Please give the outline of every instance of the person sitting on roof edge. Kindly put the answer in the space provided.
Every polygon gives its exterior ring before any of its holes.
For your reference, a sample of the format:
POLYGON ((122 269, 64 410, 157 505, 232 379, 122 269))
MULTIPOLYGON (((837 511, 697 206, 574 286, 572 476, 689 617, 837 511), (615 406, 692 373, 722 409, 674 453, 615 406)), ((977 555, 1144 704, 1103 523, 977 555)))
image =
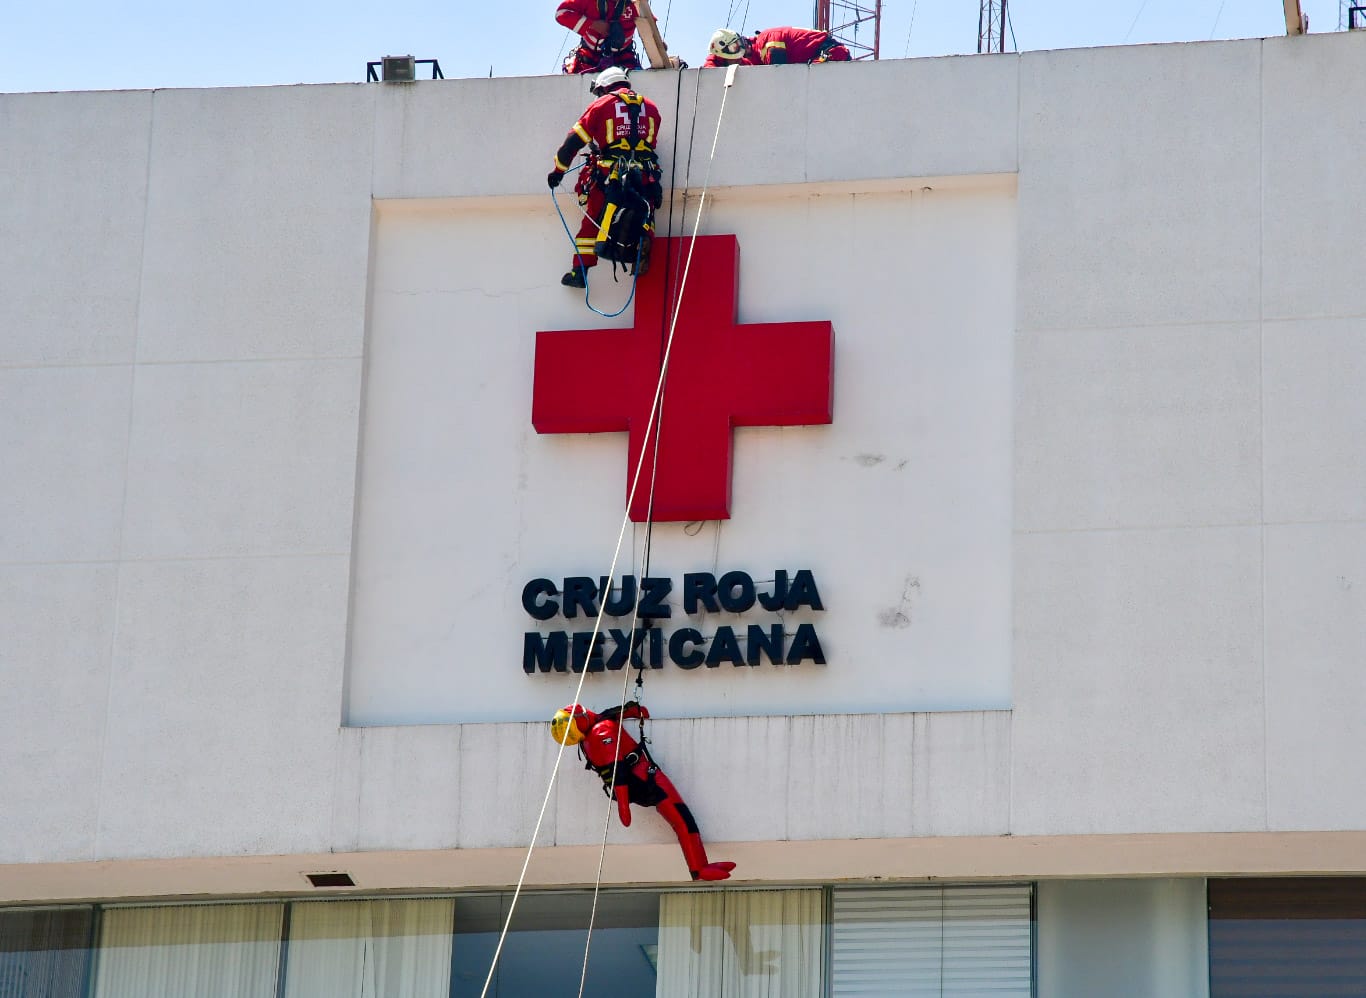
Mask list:
POLYGON ((656 808, 675 832, 693 880, 716 881, 728 879, 736 864, 728 861, 709 862, 697 825, 686 803, 668 778, 653 761, 645 747, 621 728, 620 721, 632 718, 649 719, 648 709, 635 701, 596 714, 575 703, 558 710, 551 720, 551 736, 563 745, 577 745, 586 761, 585 768, 596 771, 603 781, 605 792, 616 801, 620 820, 626 828, 631 824, 630 803, 656 808))
POLYGON ((633 0, 562 0, 554 17, 558 23, 580 35, 582 40, 564 61, 563 72, 573 74, 597 73, 614 66, 626 69, 641 69, 641 64, 634 47, 635 24, 639 11, 633 0))
POLYGON ((712 36, 709 54, 702 68, 711 68, 732 65, 775 65, 791 63, 814 63, 834 61, 851 61, 850 51, 828 32, 794 27, 777 27, 758 32, 751 40, 728 28, 718 29, 712 36))

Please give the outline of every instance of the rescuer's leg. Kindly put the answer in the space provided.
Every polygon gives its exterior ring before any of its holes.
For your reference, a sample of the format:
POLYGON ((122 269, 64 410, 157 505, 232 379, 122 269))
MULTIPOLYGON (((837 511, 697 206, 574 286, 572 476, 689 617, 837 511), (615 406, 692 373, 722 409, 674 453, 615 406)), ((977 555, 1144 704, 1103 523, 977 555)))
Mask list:
POLYGON ((654 779, 664 796, 656 806, 658 810, 674 831, 678 839, 693 880, 717 881, 728 879, 735 866, 734 862, 709 862, 697 825, 688 807, 672 784, 662 772, 656 771, 654 779))
POLYGON ((575 241, 576 252, 570 270, 561 279, 562 284, 569 287, 582 288, 586 287, 586 270, 597 265, 595 247, 600 219, 606 204, 605 194, 600 184, 594 184, 589 191, 586 199, 582 206, 584 213, 575 241))

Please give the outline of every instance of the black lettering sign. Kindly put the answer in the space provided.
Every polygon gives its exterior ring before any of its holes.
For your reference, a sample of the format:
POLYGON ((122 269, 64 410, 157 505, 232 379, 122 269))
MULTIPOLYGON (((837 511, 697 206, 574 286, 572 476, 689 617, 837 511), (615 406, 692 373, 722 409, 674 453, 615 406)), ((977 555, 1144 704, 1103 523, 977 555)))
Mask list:
POLYGON ((527 583, 522 592, 522 604, 527 613, 535 619, 543 621, 548 620, 555 616, 559 608, 552 598, 558 595, 558 590, 550 579, 536 578, 527 583))
POLYGON ((725 610, 734 613, 743 613, 748 611, 754 606, 756 599, 755 585, 749 574, 741 571, 731 571, 722 576, 718 584, 718 592, 720 603, 725 610))
POLYGON ((671 617, 671 607, 663 602, 672 590, 672 580, 668 578, 655 578, 647 577, 641 580, 642 594, 638 614, 643 619, 659 619, 671 617))
POLYGON ((687 645, 699 645, 704 641, 699 631, 693 628, 682 628, 672 634, 669 640, 669 655, 671 660, 680 667, 686 669, 694 669, 703 664, 705 660, 705 655, 700 648, 694 647, 689 650, 685 650, 687 645))
POLYGON ((524 638, 523 669, 528 674, 535 674, 538 668, 543 672, 565 672, 567 668, 568 638, 566 632, 558 631, 545 635, 535 632, 525 632, 524 638))
POLYGON ((763 609, 773 612, 785 609, 788 590, 788 571, 779 569, 775 573, 774 585, 772 593, 759 593, 758 598, 759 602, 763 609))
POLYGON ((791 582, 784 605, 786 610, 795 610, 804 605, 821 612, 824 608, 811 571, 803 569, 797 572, 791 582))
MULTIPOLYGON (((634 615, 641 624, 632 632, 616 627, 595 631, 524 632, 523 667, 525 673, 620 671, 623 667, 661 669, 667 660, 684 669, 716 668, 723 664, 758 666, 766 660, 773 665, 826 664, 826 658, 814 625, 802 622, 790 636, 781 622, 750 623, 740 639, 735 626, 719 626, 710 638, 691 626, 666 634, 651 623, 672 617, 672 608, 667 601, 674 587, 670 578, 624 575, 615 587, 610 577, 565 577, 560 585, 542 577, 526 582, 521 595, 523 608, 534 620, 597 618, 600 614, 617 618, 634 615)), ((771 588, 762 592, 750 573, 734 569, 718 577, 712 572, 687 573, 683 578, 682 605, 686 615, 710 612, 748 613, 758 606, 771 613, 793 612, 804 607, 820 612, 825 608, 811 569, 775 570, 771 588)))
POLYGON ((818 665, 826 665, 826 660, 813 624, 803 623, 798 628, 790 646, 786 660, 787 665, 796 665, 803 661, 809 660, 818 665))
POLYGON ((711 640, 706 659, 706 666, 713 668, 718 667, 723 661, 736 666, 744 665, 744 657, 732 628, 728 626, 720 626, 711 640))
POLYGON ((596 604, 597 586, 593 579, 586 577, 569 577, 564 579, 564 589, 562 605, 562 614, 568 619, 574 619, 581 607, 587 617, 596 618, 599 611, 596 604))
POLYGON ((608 616, 620 617, 629 615, 635 607, 637 589, 636 580, 633 575, 623 576, 619 597, 613 598, 614 590, 607 577, 601 577, 599 583, 599 591, 602 595, 605 603, 604 611, 608 616))
POLYGON ((708 612, 719 612, 719 605, 716 598, 717 580, 712 573, 689 573, 684 575, 683 594, 684 613, 690 615, 696 615, 699 602, 708 612))
POLYGON ((593 631, 583 631, 572 634, 571 659, 571 667, 575 673, 583 672, 586 666, 590 673, 604 671, 603 650, 605 636, 600 632, 595 635, 593 631))
POLYGON ((623 629, 610 629, 609 633, 616 645, 612 655, 606 660, 606 668, 610 671, 618 671, 625 665, 629 654, 632 667, 637 668, 643 668, 644 664, 640 656, 640 650, 646 639, 647 630, 637 629, 634 633, 634 642, 623 629))
POLYGON ((760 664, 760 654, 766 655, 770 663, 776 665, 784 663, 784 652, 785 636, 782 624, 772 624, 766 632, 763 626, 751 623, 748 627, 747 638, 747 665, 756 666, 760 664))

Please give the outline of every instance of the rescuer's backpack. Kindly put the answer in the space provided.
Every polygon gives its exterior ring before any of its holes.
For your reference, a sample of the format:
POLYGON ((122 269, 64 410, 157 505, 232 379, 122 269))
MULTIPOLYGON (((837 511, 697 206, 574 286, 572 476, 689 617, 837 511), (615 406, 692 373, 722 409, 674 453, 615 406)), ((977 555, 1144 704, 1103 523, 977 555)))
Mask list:
POLYGON ((639 169, 627 170, 621 179, 609 182, 606 192, 608 202, 596 240, 594 250, 598 258, 612 261, 615 269, 617 265, 637 276, 643 276, 648 270, 653 228, 653 209, 641 187, 639 169))
POLYGON ((617 265, 636 276, 643 276, 648 270, 653 230, 653 212, 663 199, 659 168, 654 153, 641 133, 639 122, 642 98, 632 92, 618 95, 628 112, 630 133, 611 146, 605 156, 613 156, 604 190, 607 201, 594 249, 598 258, 613 261, 615 275, 617 265))

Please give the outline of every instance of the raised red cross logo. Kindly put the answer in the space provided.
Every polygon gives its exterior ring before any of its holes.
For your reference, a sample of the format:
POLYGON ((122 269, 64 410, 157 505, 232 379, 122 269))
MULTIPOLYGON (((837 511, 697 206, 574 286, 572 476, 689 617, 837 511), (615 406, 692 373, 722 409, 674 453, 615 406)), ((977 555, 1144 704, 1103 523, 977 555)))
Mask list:
MULTIPOLYGON (((662 411, 653 512, 655 521, 694 521, 730 517, 732 427, 830 424, 832 420, 833 330, 830 321, 737 324, 739 246, 733 234, 698 237, 673 341, 662 411)), ((652 269, 637 282, 633 328, 537 332, 531 423, 540 434, 629 431, 626 492, 644 448, 645 460, 630 515, 635 522, 648 519, 653 440, 645 439, 673 303, 666 310, 664 273, 669 269, 673 288, 679 285, 690 239, 655 239, 652 269)))

